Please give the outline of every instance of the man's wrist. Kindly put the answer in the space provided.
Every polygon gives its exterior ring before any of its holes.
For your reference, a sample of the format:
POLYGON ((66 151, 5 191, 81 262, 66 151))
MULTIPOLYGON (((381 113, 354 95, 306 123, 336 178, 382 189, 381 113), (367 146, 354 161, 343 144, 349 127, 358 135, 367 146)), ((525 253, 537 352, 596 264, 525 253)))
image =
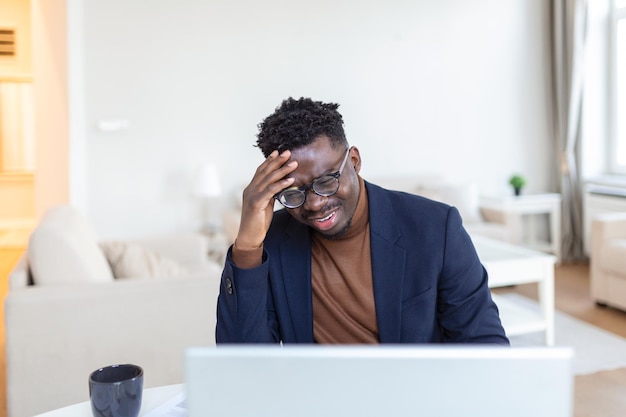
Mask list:
POLYGON ((248 269, 253 268, 258 266, 262 264, 263 250, 263 244, 257 247, 253 247, 249 249, 239 247, 237 239, 236 239, 233 245, 232 255, 234 264, 241 268, 248 269))
POLYGON ((257 251, 263 247, 263 243, 261 241, 261 243, 257 245, 244 243, 242 244, 238 238, 234 240, 234 248, 241 251, 257 251))

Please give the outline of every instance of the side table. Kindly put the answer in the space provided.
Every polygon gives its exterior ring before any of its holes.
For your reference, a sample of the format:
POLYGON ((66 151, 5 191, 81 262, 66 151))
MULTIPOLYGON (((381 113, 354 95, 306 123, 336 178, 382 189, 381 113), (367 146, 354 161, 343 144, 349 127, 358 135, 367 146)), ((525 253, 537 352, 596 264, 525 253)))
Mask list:
POLYGON ((517 196, 512 195, 506 196, 480 196, 480 206, 485 208, 503 213, 505 223, 511 234, 510 243, 528 246, 544 251, 550 252, 556 256, 558 263, 561 259, 561 195, 557 193, 543 193, 539 194, 524 194, 517 196), (548 214, 549 234, 547 243, 537 237, 536 223, 532 217, 541 214, 548 214), (529 219, 528 226, 524 223, 525 217, 529 219), (528 232, 525 237, 524 231, 528 232))

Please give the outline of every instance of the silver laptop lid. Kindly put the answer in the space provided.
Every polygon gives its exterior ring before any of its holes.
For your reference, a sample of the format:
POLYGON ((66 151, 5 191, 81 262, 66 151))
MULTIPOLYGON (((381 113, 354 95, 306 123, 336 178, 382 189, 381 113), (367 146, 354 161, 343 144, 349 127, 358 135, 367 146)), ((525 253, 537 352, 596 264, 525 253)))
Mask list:
POLYGON ((573 406, 573 377, 571 369, 572 350, 567 348, 517 348, 470 346, 296 346, 282 347, 246 345, 242 346, 225 346, 187 349, 185 357, 185 385, 189 417, 241 417, 264 416, 273 417, 428 416, 447 417, 470 416, 493 417, 571 417, 573 406))

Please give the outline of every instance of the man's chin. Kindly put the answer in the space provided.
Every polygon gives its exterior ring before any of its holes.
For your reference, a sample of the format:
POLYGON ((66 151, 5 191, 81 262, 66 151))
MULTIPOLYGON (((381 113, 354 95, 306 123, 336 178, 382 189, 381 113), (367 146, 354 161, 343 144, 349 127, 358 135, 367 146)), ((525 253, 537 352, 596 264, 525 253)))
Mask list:
POLYGON ((337 231, 333 230, 325 231, 316 230, 324 239, 331 240, 336 240, 340 239, 347 233, 351 226, 351 222, 351 218, 346 224, 337 231))

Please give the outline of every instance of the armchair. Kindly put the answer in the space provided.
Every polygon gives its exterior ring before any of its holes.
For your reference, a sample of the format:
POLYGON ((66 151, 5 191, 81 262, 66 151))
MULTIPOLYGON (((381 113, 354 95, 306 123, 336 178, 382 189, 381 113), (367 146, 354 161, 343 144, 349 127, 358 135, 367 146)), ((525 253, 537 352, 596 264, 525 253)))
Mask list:
POLYGON ((600 305, 608 305, 626 311, 626 212, 601 213, 593 218, 591 224, 590 273, 591 295, 593 300, 600 305))

